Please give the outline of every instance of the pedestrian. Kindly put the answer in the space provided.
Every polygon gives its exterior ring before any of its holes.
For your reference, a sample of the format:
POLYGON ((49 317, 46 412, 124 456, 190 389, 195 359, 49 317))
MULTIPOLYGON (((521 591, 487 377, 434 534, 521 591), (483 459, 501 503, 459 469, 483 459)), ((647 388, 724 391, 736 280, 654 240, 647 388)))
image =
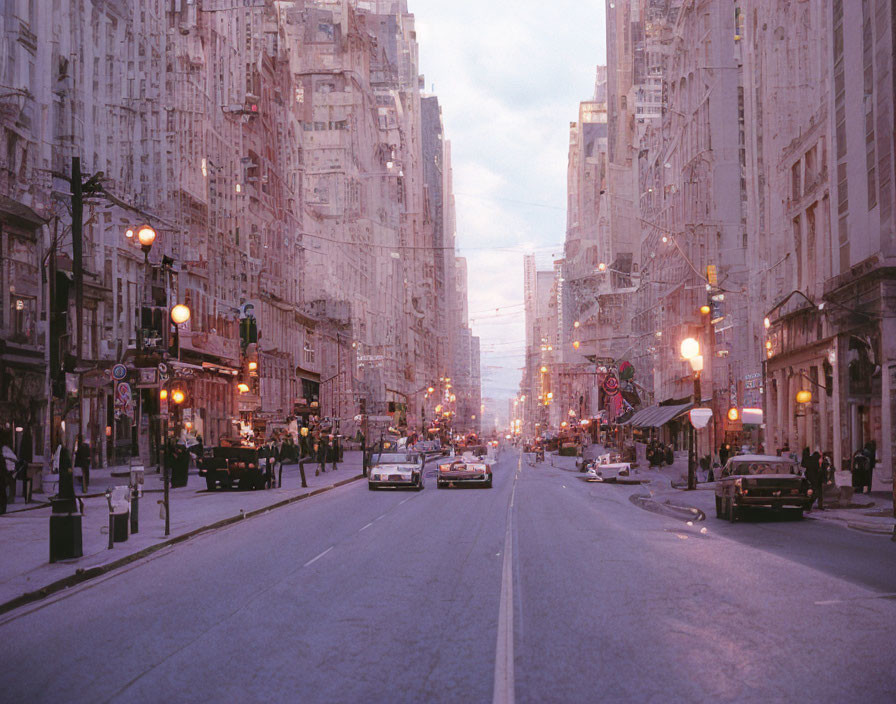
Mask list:
POLYGON ((3 447, 0 450, 0 515, 6 513, 9 494, 9 487, 15 487, 14 470, 16 459, 10 443, 4 438, 0 443, 3 447))
POLYGON ((339 436, 331 434, 328 436, 330 447, 330 452, 333 472, 337 469, 337 462, 339 458, 339 436))
POLYGON ((78 434, 76 442, 75 453, 75 465, 81 473, 82 493, 86 494, 89 486, 90 454, 90 445, 84 439, 82 434, 78 434))
POLYGON ((326 434, 321 433, 319 437, 317 452, 317 457, 319 465, 319 468, 316 472, 316 477, 321 472, 325 472, 328 455, 329 447, 326 434))
POLYGON ((819 510, 823 510, 823 483, 821 467, 821 453, 817 450, 812 454, 805 458, 805 475, 810 487, 813 492, 809 506, 809 511, 816 500, 817 501, 819 510))
POLYGON ((865 486, 867 486, 867 493, 871 494, 873 470, 876 464, 876 442, 872 440, 865 444, 862 453, 867 459, 865 478, 865 486))
POLYGON ((810 451, 808 447, 804 447, 801 458, 800 465, 803 467, 805 475, 805 471, 808 467, 808 462, 811 455, 810 451))
POLYGON ((665 446, 665 462, 669 465, 674 464, 674 451, 671 444, 665 446))
POLYGON ((727 463, 729 456, 729 446, 723 443, 719 449, 719 458, 721 466, 724 467, 727 463))

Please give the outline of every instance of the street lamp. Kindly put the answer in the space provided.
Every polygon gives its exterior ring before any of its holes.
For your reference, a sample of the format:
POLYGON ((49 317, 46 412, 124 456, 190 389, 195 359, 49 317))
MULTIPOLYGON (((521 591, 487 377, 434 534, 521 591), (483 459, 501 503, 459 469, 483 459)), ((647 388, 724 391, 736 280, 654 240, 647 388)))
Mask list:
MULTIPOLYGON (((700 352, 700 343, 694 338, 688 337, 681 342, 680 349, 681 357, 689 362, 693 372, 693 404, 696 408, 701 402, 700 373, 703 368, 703 358, 700 352)), ((688 480, 688 490, 696 490, 696 431, 692 422, 689 433, 688 480)))
POLYGON ((144 252, 147 256, 156 239, 157 233, 150 225, 143 225, 138 229, 136 234, 138 242, 139 242, 144 252))
POLYGON ((176 304, 171 310, 170 316, 175 325, 182 325, 189 321, 191 314, 189 307, 183 304, 176 304))

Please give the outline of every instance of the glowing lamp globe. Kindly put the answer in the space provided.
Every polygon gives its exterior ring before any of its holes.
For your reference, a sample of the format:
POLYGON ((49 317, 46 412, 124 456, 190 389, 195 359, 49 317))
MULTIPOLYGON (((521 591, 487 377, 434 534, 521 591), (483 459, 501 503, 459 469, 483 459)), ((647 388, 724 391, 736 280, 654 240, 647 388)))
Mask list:
POLYGON ((249 386, 245 383, 239 383, 237 386, 237 390, 242 394, 248 393, 249 390, 249 386))
POLYGON ((179 405, 184 402, 185 398, 185 393, 181 390, 177 389, 172 392, 171 397, 174 403, 179 405))
POLYGON ((161 401, 167 401, 169 395, 167 389, 161 389, 160 392, 159 396, 161 401))
POLYGON ((251 361, 248 363, 248 367, 249 371, 256 371, 258 368, 258 363, 255 361, 251 361))
POLYGON ((574 349, 578 350, 580 346, 580 342, 577 340, 573 342, 573 345, 574 349))
POLYGON ((700 346, 698 341, 693 338, 687 338, 682 341, 680 348, 681 357, 686 360, 692 359, 700 354, 700 346))
POLYGON ((175 324, 180 325, 189 321, 191 314, 189 307, 183 304, 176 304, 171 311, 171 319, 175 324))
POLYGON ((804 404, 809 404, 812 400, 812 395, 811 391, 807 390, 799 390, 796 395, 796 399, 797 403, 804 404))
POLYGON ((156 239, 156 232, 150 225, 143 225, 137 232, 137 238, 142 247, 151 247, 156 239))
POLYGON ((709 305, 704 305, 700 307, 700 312, 705 315, 709 314, 711 311, 711 309, 709 305))
POLYGON ((727 415, 728 419, 732 421, 737 421, 739 418, 739 412, 737 408, 733 407, 729 409, 727 415))

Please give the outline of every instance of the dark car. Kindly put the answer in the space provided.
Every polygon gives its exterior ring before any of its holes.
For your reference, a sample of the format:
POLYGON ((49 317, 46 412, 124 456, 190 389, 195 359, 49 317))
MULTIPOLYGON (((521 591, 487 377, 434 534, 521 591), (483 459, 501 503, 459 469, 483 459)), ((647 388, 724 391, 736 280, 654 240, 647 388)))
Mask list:
POLYGON ((734 522, 743 508, 795 509, 802 517, 803 511, 811 508, 813 491, 808 482, 801 474, 800 467, 795 461, 787 457, 760 455, 739 455, 729 459, 716 482, 716 516, 734 522))
POLYGON ((208 491, 213 491, 220 487, 225 489, 238 488, 242 490, 249 489, 263 489, 270 484, 271 474, 267 448, 253 448, 221 446, 206 449, 204 456, 199 463, 199 475, 205 477, 208 491))

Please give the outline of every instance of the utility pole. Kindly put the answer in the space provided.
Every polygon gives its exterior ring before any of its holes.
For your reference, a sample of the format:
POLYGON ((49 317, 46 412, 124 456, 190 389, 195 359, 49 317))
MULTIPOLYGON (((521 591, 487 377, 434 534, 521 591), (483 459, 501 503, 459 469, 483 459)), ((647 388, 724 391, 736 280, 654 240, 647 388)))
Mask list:
POLYGON ((72 196, 71 200, 72 208, 72 227, 73 278, 75 289, 76 321, 75 369, 81 366, 82 352, 83 317, 83 201, 80 158, 75 155, 72 159, 71 182, 72 196))

